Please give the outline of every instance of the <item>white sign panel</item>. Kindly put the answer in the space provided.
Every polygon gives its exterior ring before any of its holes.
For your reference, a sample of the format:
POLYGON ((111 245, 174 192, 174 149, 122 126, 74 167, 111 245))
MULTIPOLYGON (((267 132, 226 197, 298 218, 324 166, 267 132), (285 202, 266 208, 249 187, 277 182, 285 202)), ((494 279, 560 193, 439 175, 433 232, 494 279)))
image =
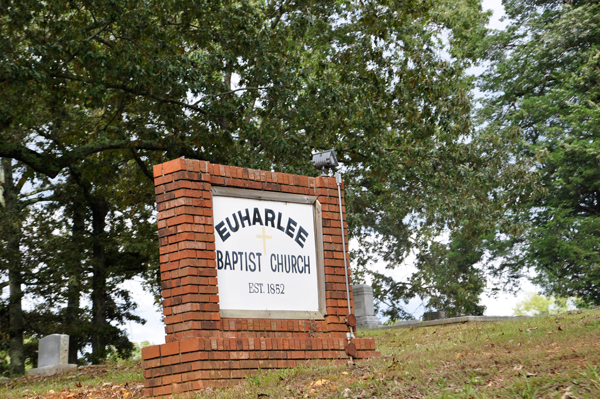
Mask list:
POLYGON ((260 311, 262 317, 274 317, 281 312, 307 312, 314 314, 319 312, 319 292, 316 237, 314 217, 314 205, 304 203, 286 202, 271 200, 230 197, 217 194, 213 196, 213 203, 216 257, 220 306, 222 314, 242 317, 250 311, 260 311), (246 311, 238 314, 234 311, 246 311))

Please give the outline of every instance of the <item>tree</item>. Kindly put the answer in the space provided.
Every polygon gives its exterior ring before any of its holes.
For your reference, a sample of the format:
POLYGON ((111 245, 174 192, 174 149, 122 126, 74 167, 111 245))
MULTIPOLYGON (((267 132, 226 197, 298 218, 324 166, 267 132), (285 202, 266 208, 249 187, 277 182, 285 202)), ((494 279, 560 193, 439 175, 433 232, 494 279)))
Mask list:
MULTIPOLYGON (((504 225, 521 226, 510 231, 498 227, 496 238, 490 245, 493 254, 502 261, 496 270, 515 273, 532 267, 537 273, 536 282, 540 283, 547 294, 563 297, 577 296, 589 304, 600 304, 600 186, 598 160, 600 140, 600 117, 597 111, 600 99, 597 49, 600 42, 600 5, 590 1, 534 1, 513 0, 504 2, 510 23, 505 31, 495 33, 487 41, 487 55, 492 65, 481 81, 481 87, 489 93, 481 115, 487 131, 514 137, 519 144, 513 150, 514 160, 531 163, 530 174, 540 188, 537 196, 520 198, 523 209, 507 212, 503 221, 504 225)), ((510 190, 510 183, 502 188, 510 190)))
POLYGON ((70 167, 70 174, 81 192, 91 218, 90 240, 87 274, 92 276, 88 283, 92 304, 90 330, 92 350, 90 358, 94 364, 106 359, 109 345, 114 346, 122 356, 128 357, 133 348, 126 335, 119 327, 129 320, 144 324, 145 321, 133 313, 136 307, 131 301, 129 292, 117 286, 124 281, 138 275, 142 275, 150 269, 158 271, 158 255, 156 251, 156 235, 152 213, 153 199, 148 189, 138 192, 132 191, 130 187, 151 186, 133 161, 115 159, 113 154, 103 154, 95 159, 89 159, 78 168, 70 167))
POLYGON ((118 286, 124 281, 146 273, 155 274, 158 268, 155 224, 152 214, 153 199, 148 190, 137 191, 130 188, 140 186, 139 180, 148 181, 132 162, 128 165, 107 154, 84 162, 76 168, 72 166, 70 178, 54 187, 54 201, 37 211, 30 222, 37 229, 27 240, 26 255, 28 293, 42 299, 36 310, 41 314, 53 315, 57 322, 52 324, 58 331, 70 334, 73 350, 70 355, 77 361, 76 353, 89 343, 93 351, 85 356, 95 364, 107 358, 109 345, 126 357, 133 347, 122 328, 126 321, 145 322, 134 313, 136 306, 131 300, 129 293, 118 286), (80 299, 87 296, 92 307, 80 308, 80 299))
POLYGON ((450 242, 445 245, 438 242, 433 242, 430 247, 420 252, 416 262, 418 270, 410 279, 411 287, 413 293, 427 299, 427 308, 445 310, 447 317, 455 317, 463 315, 483 315, 486 306, 479 304, 480 297, 486 286, 487 280, 483 269, 474 267, 482 260, 483 250, 462 236, 462 232, 459 230, 452 233, 450 242))
POLYGON ((565 298, 556 298, 552 297, 548 298, 542 295, 530 293, 528 297, 516 305, 513 311, 516 316, 533 316, 546 315, 566 312, 568 309, 568 300, 565 298))
POLYGON ((4 222, 0 237, 3 242, 2 261, 2 268, 8 272, 9 297, 8 304, 9 334, 9 353, 11 360, 11 374, 23 374, 25 369, 25 363, 23 343, 23 336, 24 324, 21 303, 23 294, 21 286, 23 282, 22 262, 20 249, 23 218, 22 205, 19 201, 18 195, 22 186, 22 182, 14 183, 12 159, 1 159, 2 175, 2 203, 3 207, 0 211, 4 222))
POLYGON ((0 245, 0 273, 5 274, 7 280, 0 283, 0 288, 9 287, 9 294, 7 303, 3 308, 6 320, 5 329, 1 334, 7 334, 9 338, 9 345, 8 352, 11 359, 10 373, 16 375, 23 374, 25 369, 26 351, 24 343, 25 331, 27 327, 26 316, 22 308, 23 286, 27 280, 26 263, 22 251, 24 245, 26 220, 31 213, 31 206, 48 198, 41 194, 46 190, 41 186, 35 187, 31 192, 27 193, 22 192, 24 186, 33 180, 33 175, 29 169, 10 159, 2 158, 0 162, 0 221, 0 245))
MULTIPOLYGON (((335 148, 344 166, 350 235, 361 238, 361 249, 354 258, 365 266, 378 255, 395 268, 412 248, 422 246, 442 230, 462 228, 467 220, 485 221, 489 211, 484 188, 496 177, 497 155, 487 152, 487 140, 471 140, 471 78, 464 72, 476 61, 476 38, 483 35, 486 18, 478 1, 297 1, 141 1, 4 1, 0 5, 3 16, 0 49, 5 56, 0 62, 0 156, 13 157, 39 173, 77 180, 78 172, 84 175, 80 185, 95 227, 93 237, 97 262, 106 248, 97 246, 111 225, 102 221, 107 209, 121 212, 122 200, 103 180, 107 173, 143 174, 151 180, 150 165, 179 155, 247 167, 316 175, 308 160, 314 149, 335 148), (120 167, 131 164, 140 170, 120 167)), ((135 178, 135 189, 152 196, 150 187, 135 178)), ((139 207, 130 206, 141 213, 147 203, 141 201, 139 207)), ((142 238, 131 233, 132 245, 142 238)))
POLYGON ((464 237, 461 231, 454 231, 447 244, 436 241, 431 242, 427 247, 421 247, 414 264, 417 270, 405 281, 397 281, 383 273, 370 271, 374 295, 378 300, 376 311, 392 320, 407 319, 413 319, 413 315, 404 309, 402 302, 407 305, 411 298, 420 297, 425 301, 426 308, 446 311, 447 317, 456 317, 462 315, 482 315, 486 307, 479 303, 481 294, 485 288, 487 280, 483 269, 474 267, 482 260, 483 249, 464 237))
MULTIPOLYGON (((137 318, 131 312, 134 308, 123 290, 116 291, 115 286, 123 279, 139 272, 139 248, 143 242, 156 243, 154 228, 150 240, 143 234, 136 236, 137 242, 127 242, 138 230, 122 228, 131 220, 119 213, 124 212, 143 218, 137 227, 148 225, 148 201, 126 204, 133 196, 117 200, 121 209, 115 209, 114 199, 105 183, 105 177, 93 172, 98 163, 90 165, 89 157, 106 150, 124 149, 104 159, 105 167, 95 171, 127 174, 125 181, 141 188, 140 194, 150 199, 152 191, 147 182, 140 185, 137 172, 131 173, 137 166, 147 179, 153 179, 146 162, 150 154, 139 154, 140 149, 165 151, 171 157, 193 153, 177 135, 189 131, 191 120, 184 110, 203 112, 200 108, 180 101, 193 88, 187 82, 207 82, 194 65, 193 57, 182 56, 183 46, 177 17, 183 3, 164 8, 162 2, 121 4, 112 2, 6 2, 0 3, 3 19, 0 28, 3 34, 0 76, 2 99, 0 106, 0 153, 19 160, 31 169, 51 177, 68 171, 71 180, 75 179, 82 199, 58 203, 58 214, 65 207, 72 219, 72 246, 85 246, 77 240, 86 229, 86 217, 91 218, 92 235, 87 237, 87 256, 67 263, 71 256, 56 260, 54 244, 62 238, 48 234, 33 251, 42 266, 29 271, 27 282, 35 294, 47 298, 48 312, 58 312, 50 306, 68 297, 65 313, 66 331, 73 333, 74 316, 81 313, 79 298, 90 289, 93 305, 91 323, 94 328, 76 332, 71 360, 83 338, 91 340, 93 348, 92 358, 96 362, 103 358, 108 344, 124 350, 132 346, 111 322, 137 318), (65 281, 58 272, 62 269, 69 278, 67 294, 63 289, 65 281), (92 281, 81 281, 89 271, 93 277, 92 281), (114 296, 125 300, 118 307, 114 296), (110 157, 120 158, 116 165, 110 157)), ((20 296, 17 292, 8 307, 22 314, 20 296)), ((15 373, 23 373, 22 362, 10 352, 15 373)), ((139 193, 130 187, 120 187, 127 193, 139 193)), ((155 254, 142 256, 143 259, 157 258, 155 254)), ((208 78, 209 85, 221 81, 208 78)), ((203 145, 210 146, 209 138, 203 145)))

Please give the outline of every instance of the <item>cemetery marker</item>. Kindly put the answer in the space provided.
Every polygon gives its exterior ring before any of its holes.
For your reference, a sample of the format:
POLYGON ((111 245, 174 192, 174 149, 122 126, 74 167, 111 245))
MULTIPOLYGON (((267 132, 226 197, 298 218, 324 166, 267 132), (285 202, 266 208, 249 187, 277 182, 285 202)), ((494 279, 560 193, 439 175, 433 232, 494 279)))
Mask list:
POLYGON ((78 369, 76 364, 68 364, 69 340, 69 335, 61 334, 52 334, 39 340, 38 359, 38 367, 26 371, 28 376, 48 376, 62 373, 78 369))

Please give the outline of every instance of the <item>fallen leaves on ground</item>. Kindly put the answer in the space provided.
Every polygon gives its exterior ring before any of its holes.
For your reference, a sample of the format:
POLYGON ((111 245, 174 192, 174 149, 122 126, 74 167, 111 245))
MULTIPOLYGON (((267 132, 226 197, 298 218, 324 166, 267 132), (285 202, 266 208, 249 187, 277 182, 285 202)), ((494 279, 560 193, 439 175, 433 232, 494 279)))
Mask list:
POLYGON ((44 394, 24 394, 24 398, 35 399, 125 399, 141 397, 144 386, 143 384, 120 384, 104 383, 97 386, 88 386, 80 388, 69 389, 67 388, 57 392, 51 389, 44 394))
POLYGON ((326 384, 330 383, 331 382, 325 379, 321 379, 319 380, 318 380, 311 382, 310 386, 313 387, 319 387, 326 384))

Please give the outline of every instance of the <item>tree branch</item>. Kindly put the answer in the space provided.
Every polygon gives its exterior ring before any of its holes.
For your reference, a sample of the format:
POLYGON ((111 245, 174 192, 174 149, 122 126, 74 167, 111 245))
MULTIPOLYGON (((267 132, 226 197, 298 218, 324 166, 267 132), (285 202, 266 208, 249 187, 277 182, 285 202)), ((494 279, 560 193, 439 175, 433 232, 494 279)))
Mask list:
POLYGON ((196 105, 206 98, 222 96, 228 95, 239 91, 252 91, 265 90, 269 88, 267 87, 247 87, 243 88, 233 89, 225 92, 209 95, 207 95, 200 100, 193 104, 194 106, 196 105))
POLYGON ((138 96, 151 98, 160 102, 178 105, 201 113, 204 115, 210 115, 207 111, 193 104, 188 104, 180 101, 164 98, 151 93, 132 89, 123 84, 113 84, 113 83, 93 81, 76 76, 63 74, 51 74, 50 76, 55 78, 76 81, 92 85, 101 85, 107 88, 118 90, 138 96))
POLYGON ((281 5, 277 11, 277 14, 275 19, 272 23, 270 27, 270 30, 274 30, 279 23, 284 13, 285 13, 284 8, 290 1, 291 0, 285 0, 281 5))
POLYGON ((82 160, 89 155, 112 149, 122 149, 129 148, 161 151, 165 151, 169 148, 157 141, 143 140, 132 141, 126 140, 114 140, 103 139, 84 145, 61 156, 51 154, 39 153, 21 145, 3 142, 0 141, 0 157, 12 158, 22 162, 37 172, 41 173, 52 178, 56 177, 62 169, 78 161, 82 160))
POLYGON ((54 195, 51 195, 47 197, 39 197, 30 199, 25 201, 20 201, 19 205, 21 209, 25 209, 28 206, 39 202, 52 201, 54 200, 54 195))
POLYGON ((0 141, 0 157, 10 158, 18 160, 24 163, 34 170, 47 175, 54 178, 62 168, 59 165, 58 159, 54 156, 46 154, 40 154, 24 146, 0 141))
POLYGON ((49 186, 43 186, 45 187, 40 187, 30 192, 26 193, 19 194, 19 199, 26 198, 46 191, 51 190, 51 187, 49 186))
POLYGON ((22 187, 23 187, 27 180, 33 176, 33 172, 31 169, 27 169, 26 173, 24 173, 18 182, 16 186, 16 191, 17 193, 21 191, 22 187))
POLYGON ((154 176, 146 166, 142 159, 138 156, 137 152, 132 148, 130 148, 130 151, 136 162, 142 171, 145 176, 152 182, 154 181, 154 176))

